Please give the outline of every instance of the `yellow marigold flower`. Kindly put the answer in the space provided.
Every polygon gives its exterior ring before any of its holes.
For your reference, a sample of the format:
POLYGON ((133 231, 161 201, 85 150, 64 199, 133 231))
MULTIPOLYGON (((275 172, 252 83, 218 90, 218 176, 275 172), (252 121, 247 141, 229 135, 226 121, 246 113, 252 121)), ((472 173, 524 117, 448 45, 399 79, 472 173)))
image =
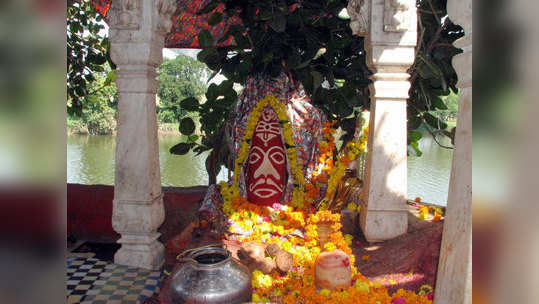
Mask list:
POLYGON ((324 249, 326 249, 328 251, 332 251, 336 249, 335 243, 334 245, 332 242, 329 242, 324 245, 324 249))
POLYGON ((433 291, 433 288, 429 285, 422 285, 420 288, 420 290, 419 295, 422 296, 428 293, 433 291))
POLYGON ((367 294, 370 290, 370 287, 368 283, 363 281, 357 280, 354 285, 355 289, 361 292, 366 292, 367 294))
POLYGON ((361 210, 361 205, 358 205, 357 208, 357 209, 358 214, 361 210))
POLYGON ((324 295, 325 296, 329 296, 331 293, 332 292, 328 289, 327 289, 323 288, 325 289, 320 290, 320 294, 324 295))
POLYGON ((351 245, 353 240, 353 236, 349 234, 345 234, 344 237, 346 242, 349 246, 351 245))
POLYGON ((255 270, 254 272, 253 270, 252 280, 252 284, 254 288, 267 287, 271 287, 272 285, 272 280, 271 276, 263 274, 260 270, 255 270))
POLYGON ((288 241, 284 241, 283 243, 282 241, 281 248, 286 251, 290 251, 292 247, 292 244, 288 241))
POLYGON ((331 225, 331 228, 335 231, 341 230, 339 229, 342 228, 342 224, 338 222, 334 223, 336 224, 331 225))
POLYGON ((347 207, 348 209, 353 210, 357 209, 357 205, 353 202, 352 202, 348 204, 347 207))

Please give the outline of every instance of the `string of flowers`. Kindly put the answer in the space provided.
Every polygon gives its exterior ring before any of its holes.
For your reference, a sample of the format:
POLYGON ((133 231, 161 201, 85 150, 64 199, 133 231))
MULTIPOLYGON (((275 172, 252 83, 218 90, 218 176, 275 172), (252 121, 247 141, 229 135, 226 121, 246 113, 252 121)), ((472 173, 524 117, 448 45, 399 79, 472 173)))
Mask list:
POLYGON ((325 210, 321 210, 313 214, 309 214, 304 210, 299 210, 289 206, 279 204, 275 204, 271 207, 256 205, 239 196, 233 196, 233 187, 223 182, 221 186, 222 194, 225 202, 224 210, 231 224, 228 232, 238 235, 236 240, 240 242, 254 241, 267 244, 276 243, 281 248, 291 253, 294 259, 294 269, 284 276, 277 273, 265 274, 258 270, 252 273, 253 294, 252 302, 308 303, 375 303, 379 301, 383 303, 411 303, 432 304, 427 296, 420 296, 410 291, 400 290, 390 296, 387 289, 378 282, 372 282, 358 272, 355 266, 351 268, 353 282, 352 286, 335 290, 324 289, 317 291, 314 282, 314 263, 320 252, 339 249, 348 254, 352 265, 355 265, 355 258, 350 247, 353 241, 353 236, 340 233, 340 214, 325 210), (318 225, 327 225, 331 226, 330 241, 321 248, 318 239, 318 225), (304 231, 304 238, 296 234, 298 230, 304 231), (404 302, 399 302, 401 298, 404 302))
POLYGON ((299 166, 297 154, 298 152, 293 139, 293 133, 290 122, 286 113, 286 108, 284 104, 280 102, 277 97, 270 95, 259 100, 247 119, 246 128, 242 140, 238 157, 236 158, 234 170, 234 186, 238 189, 240 172, 249 153, 252 137, 260 116, 265 107, 270 106, 277 115, 282 128, 282 132, 287 149, 287 160, 293 177, 294 189, 292 194, 291 205, 298 208, 304 208, 304 190, 305 180, 302 168, 299 166))
POLYGON ((348 146, 349 152, 338 160, 337 170, 332 164, 334 145, 332 123, 326 124, 324 131, 327 142, 321 144, 321 154, 324 158, 319 175, 310 186, 304 187, 305 183, 303 172, 297 163, 297 151, 294 146, 291 129, 284 106, 274 96, 268 96, 260 100, 248 119, 246 130, 241 145, 240 153, 235 161, 234 180, 232 186, 224 182, 220 182, 220 191, 223 198, 223 210, 227 216, 229 237, 241 242, 253 241, 267 244, 276 243, 282 249, 292 254, 295 267, 284 276, 275 271, 267 275, 256 269, 252 272, 253 302, 276 302, 289 304, 296 303, 406 303, 429 304, 433 302, 426 296, 421 296, 411 291, 399 290, 391 296, 381 283, 370 281, 359 273, 355 265, 356 260, 350 247, 353 241, 353 235, 343 235, 341 231, 340 214, 325 210, 310 214, 310 203, 314 197, 314 191, 320 191, 321 183, 325 181, 323 175, 330 175, 329 182, 335 179, 333 175, 355 157, 361 147, 361 143, 353 143, 348 146), (295 185, 292 202, 267 206, 253 204, 239 194, 239 173, 248 155, 252 136, 261 112, 267 106, 271 106, 281 122, 289 162, 295 185), (341 250, 349 255, 353 282, 352 286, 339 288, 332 290, 325 289, 317 290, 314 283, 315 259, 323 251, 331 251, 337 249, 341 250), (318 232, 321 225, 330 227, 329 240, 322 246, 318 232))
MULTIPOLYGON (((330 170, 329 175, 330 177, 328 181, 326 193, 323 201, 330 201, 335 194, 336 189, 339 183, 342 179, 351 161, 356 159, 359 154, 364 152, 366 148, 369 129, 365 128, 361 137, 359 141, 351 141, 347 143, 344 150, 345 152, 338 155, 337 158, 336 165, 330 170)), ((327 204, 323 203, 320 206, 321 210, 327 208, 327 204)))
POLYGON ((334 134, 336 131, 333 127, 338 121, 334 121, 332 122, 326 122, 323 131, 324 140, 320 141, 319 146, 319 154, 318 163, 312 175, 311 183, 306 184, 306 191, 305 196, 306 204, 311 204, 319 197, 322 184, 327 182, 329 174, 333 167, 334 150, 335 150, 334 134))

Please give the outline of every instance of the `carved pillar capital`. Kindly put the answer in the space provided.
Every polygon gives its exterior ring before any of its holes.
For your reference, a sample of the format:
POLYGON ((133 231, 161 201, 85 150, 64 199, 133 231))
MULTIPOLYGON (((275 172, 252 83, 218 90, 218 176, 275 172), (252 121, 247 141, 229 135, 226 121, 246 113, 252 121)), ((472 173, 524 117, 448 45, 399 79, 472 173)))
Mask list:
POLYGON ((411 23, 414 20, 413 15, 416 12, 410 8, 415 6, 415 2, 413 3, 409 0, 384 0, 384 31, 389 32, 404 32, 408 31, 411 27, 411 23))
POLYGON ((157 7, 158 21, 156 25, 156 29, 163 35, 165 35, 169 32, 172 27, 172 22, 171 18, 177 8, 177 4, 175 0, 157 0, 157 7))
POLYGON ((107 16, 106 20, 109 26, 109 37, 111 44, 111 58, 120 68, 120 70, 126 69, 134 70, 135 68, 125 67, 131 65, 147 65, 153 68, 157 67, 162 61, 162 50, 165 36, 169 31, 172 25, 171 17, 176 9, 176 2, 173 0, 160 0, 156 1, 148 0, 117 0, 112 2, 111 7, 107 16))
POLYGON ((112 3, 106 19, 110 29, 111 40, 119 42, 130 41, 137 41, 151 39, 152 34, 157 34, 163 36, 167 34, 172 26, 171 18, 176 9, 176 1, 172 0, 115 0, 112 3))
POLYGON ((370 23, 369 6, 370 8, 370 0, 350 0, 347 7, 347 11, 350 18, 350 27, 354 35, 360 36, 364 36, 368 35, 370 23))

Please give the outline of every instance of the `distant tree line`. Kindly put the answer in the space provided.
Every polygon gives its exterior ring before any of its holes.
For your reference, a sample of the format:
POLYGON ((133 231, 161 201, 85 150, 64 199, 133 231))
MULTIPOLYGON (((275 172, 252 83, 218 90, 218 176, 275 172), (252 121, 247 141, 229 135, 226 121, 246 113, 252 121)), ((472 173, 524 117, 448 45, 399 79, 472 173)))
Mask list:
MULTIPOLYGON (((174 59, 167 59, 157 68, 159 85, 157 93, 158 100, 157 109, 157 116, 159 124, 175 123, 189 113, 180 107, 178 102, 187 97, 201 95, 206 91, 207 86, 204 80, 208 75, 208 70, 204 64, 190 57, 183 55, 179 55, 174 59)), ((83 105, 80 111, 68 112, 67 121, 68 132, 90 134, 94 135, 111 134, 116 130, 116 120, 118 96, 115 80, 116 76, 107 64, 103 71, 93 73, 94 80, 88 83, 86 88, 87 94, 79 98, 83 105)))

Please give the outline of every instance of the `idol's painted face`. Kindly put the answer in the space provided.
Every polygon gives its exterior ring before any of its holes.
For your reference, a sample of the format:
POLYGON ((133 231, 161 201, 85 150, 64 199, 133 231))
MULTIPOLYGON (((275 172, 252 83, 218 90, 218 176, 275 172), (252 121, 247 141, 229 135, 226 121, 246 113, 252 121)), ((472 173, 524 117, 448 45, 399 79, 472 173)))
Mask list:
POLYGON ((247 199, 253 203, 263 205, 270 205, 274 203, 280 202, 284 191, 286 168, 286 152, 283 144, 280 126, 276 113, 270 107, 266 107, 261 114, 253 135, 251 147, 248 158, 247 191, 247 199))

